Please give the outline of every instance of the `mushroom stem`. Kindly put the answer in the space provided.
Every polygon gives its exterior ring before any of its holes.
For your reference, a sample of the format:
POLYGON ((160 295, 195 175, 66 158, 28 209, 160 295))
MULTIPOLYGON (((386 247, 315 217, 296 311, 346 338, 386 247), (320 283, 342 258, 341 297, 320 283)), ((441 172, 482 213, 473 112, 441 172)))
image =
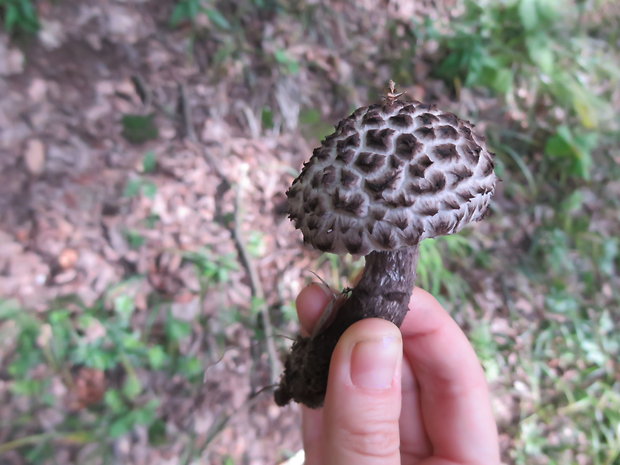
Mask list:
POLYGON ((275 402, 281 406, 285 405, 292 399, 314 409, 322 406, 326 390, 331 355, 336 344, 345 330, 355 322, 365 318, 383 318, 400 326, 406 315, 411 294, 414 286, 418 256, 418 246, 392 251, 375 251, 366 256, 366 264, 362 277, 350 296, 336 312, 332 322, 325 328, 312 338, 297 337, 285 362, 285 370, 275 394, 275 402))

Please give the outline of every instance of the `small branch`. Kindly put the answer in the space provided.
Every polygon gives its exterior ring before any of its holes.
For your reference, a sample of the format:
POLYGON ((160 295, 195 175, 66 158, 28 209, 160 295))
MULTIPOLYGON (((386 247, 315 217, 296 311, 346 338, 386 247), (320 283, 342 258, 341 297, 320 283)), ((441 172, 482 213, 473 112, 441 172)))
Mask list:
POLYGON ((192 141, 197 141, 197 137, 195 131, 192 121, 191 114, 191 110, 187 96, 187 88, 184 84, 178 83, 177 90, 178 88, 177 113, 179 116, 179 124, 182 132, 181 137, 185 136, 192 141))
POLYGON ((89 433, 83 432, 63 433, 52 432, 46 433, 36 434, 19 438, 0 444, 0 455, 27 445, 39 444, 43 442, 52 440, 58 442, 62 441, 74 444, 84 444, 92 442, 95 440, 89 433))
POLYGON ((192 459, 203 456, 204 452, 207 448, 227 426, 233 418, 242 412, 252 408, 257 402, 263 390, 261 390, 250 395, 248 398, 240 408, 228 414, 222 414, 214 420, 203 442, 197 447, 192 444, 190 450, 185 458, 184 465, 191 463, 192 459))
MULTIPOLYGON (((279 378, 281 368, 274 341, 273 327, 270 320, 267 306, 263 303, 265 295, 262 286, 259 274, 253 260, 246 247, 241 229, 241 222, 243 207, 243 191, 248 181, 247 176, 248 167, 244 163, 241 170, 241 177, 236 187, 234 208, 233 212, 234 218, 231 226, 222 214, 220 202, 216 200, 216 219, 229 230, 241 263, 249 278, 252 298, 262 302, 259 310, 265 333, 265 341, 270 368, 270 383, 275 384, 279 378)), ((216 199, 221 200, 226 192, 231 188, 232 184, 210 152, 201 145, 193 129, 185 87, 179 84, 179 100, 178 109, 182 111, 182 123, 186 130, 187 139, 197 148, 201 150, 208 163, 221 181, 216 194, 216 199)))
POLYGON ((139 97, 143 105, 147 108, 151 106, 152 100, 152 95, 148 87, 140 75, 135 75, 131 76, 131 80, 135 90, 139 97))
POLYGON ((169 119, 173 121, 178 121, 178 119, 174 112, 169 109, 164 105, 155 97, 153 97, 153 93, 142 77, 138 75, 132 75, 131 79, 133 86, 144 107, 149 111, 153 108, 160 112, 169 119))
POLYGON ((235 201, 234 217, 234 221, 231 233, 234 242, 241 262, 249 276, 252 298, 260 300, 260 313, 264 328, 265 334, 265 339, 271 374, 271 383, 276 383, 279 377, 280 369, 280 365, 275 346, 274 341, 273 327, 270 320, 268 307, 264 302, 264 293, 258 272, 252 259, 244 243, 241 228, 241 219, 243 207, 242 202, 243 190, 247 181, 247 165, 243 165, 241 171, 241 177, 237 185, 235 201))

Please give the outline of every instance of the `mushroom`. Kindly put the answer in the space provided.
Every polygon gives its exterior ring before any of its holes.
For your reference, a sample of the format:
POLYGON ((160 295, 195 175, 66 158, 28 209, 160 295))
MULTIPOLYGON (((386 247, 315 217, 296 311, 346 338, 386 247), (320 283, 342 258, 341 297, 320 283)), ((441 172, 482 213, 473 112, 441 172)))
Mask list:
POLYGON ((475 133, 471 123, 422 102, 400 100, 391 81, 390 90, 383 102, 360 108, 339 122, 334 133, 325 138, 287 191, 289 217, 302 232, 304 242, 322 251, 343 254, 365 255, 365 269, 358 284, 331 317, 310 337, 298 336, 285 362, 285 370, 275 394, 276 404, 284 406, 292 399, 313 408, 320 407, 324 398, 331 354, 339 338, 348 327, 360 319, 374 317, 384 318, 399 326, 405 318, 414 283, 420 240, 459 232, 467 223, 483 219, 495 187, 494 154, 486 149, 484 137, 475 133))

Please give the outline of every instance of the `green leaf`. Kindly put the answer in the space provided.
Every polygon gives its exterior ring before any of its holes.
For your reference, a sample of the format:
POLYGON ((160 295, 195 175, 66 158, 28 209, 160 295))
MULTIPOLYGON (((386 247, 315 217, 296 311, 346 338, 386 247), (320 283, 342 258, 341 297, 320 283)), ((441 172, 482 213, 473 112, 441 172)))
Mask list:
POLYGON ((250 315, 253 317, 257 316, 263 308, 265 308, 267 304, 266 300, 263 298, 256 297, 252 297, 251 299, 250 308, 250 315))
POLYGON ((135 178, 129 180, 126 185, 123 194, 124 197, 132 198, 138 196, 141 190, 142 180, 139 178, 135 178))
POLYGON ((274 118, 273 111, 271 108, 267 107, 263 107, 261 114, 261 119, 263 128, 268 129, 272 129, 274 126, 274 118))
POLYGON ((308 137, 312 137, 318 139, 322 139, 332 132, 334 128, 323 120, 321 113, 317 108, 303 108, 300 112, 299 117, 299 121, 303 131, 308 137))
POLYGON ((249 232, 247 240, 247 247, 248 251, 254 258, 258 258, 262 257, 265 253, 266 249, 265 240, 264 234, 259 231, 253 230, 249 232))
POLYGON ((157 186, 154 182, 150 181, 143 181, 141 185, 141 191, 144 196, 148 198, 153 199, 156 195, 158 190, 157 186))
POLYGON ((528 52, 528 54, 533 63, 538 66, 541 71, 547 74, 552 74, 555 57, 553 52, 549 45, 552 41, 549 37, 544 34, 540 33, 531 35, 525 38, 526 45, 528 52))
POLYGON ((284 67, 286 71, 290 74, 294 74, 298 72, 300 68, 300 65, 298 61, 290 56, 285 50, 277 50, 274 52, 274 56, 278 64, 284 67))
POLYGON ((166 362, 167 358, 167 354, 161 346, 158 345, 148 348, 147 357, 150 365, 154 370, 158 370, 163 368, 166 362))
POLYGON ((134 114, 125 114, 122 118, 121 123, 123 128, 122 135, 128 141, 133 144, 141 144, 150 140, 156 139, 158 136, 158 131, 153 114, 146 115, 134 114))
POLYGON ((545 147, 545 154, 553 158, 564 158, 573 156, 573 148, 571 143, 572 137, 567 126, 560 126, 555 135, 551 136, 547 141, 545 147))
POLYGON ((455 77, 459 76, 461 70, 460 63, 462 56, 459 51, 452 51, 439 65, 437 69, 437 75, 447 81, 452 81, 455 77))
POLYGON ((592 153, 597 144, 597 137, 595 133, 585 133, 583 134, 573 133, 567 126, 563 125, 557 128, 556 134, 550 137, 547 141, 545 147, 545 154, 553 158, 565 158, 569 162, 567 165, 571 175, 575 175, 587 180, 590 178, 591 170, 593 164, 592 153))
POLYGON ((188 322, 182 321, 172 317, 170 317, 166 325, 166 331, 167 335, 170 339, 174 341, 178 341, 188 336, 191 332, 191 326, 188 322))
POLYGON ((495 76, 493 80, 492 86, 495 91, 500 94, 508 94, 511 90, 513 86, 513 74, 511 69, 507 68, 501 68, 496 70, 495 76))
POLYGON ((579 211, 582 207, 585 199, 582 190, 575 190, 561 203, 562 211, 569 215, 577 215, 579 211))
POLYGON ((198 358, 194 357, 186 356, 182 356, 179 361, 179 368, 180 372, 184 374, 188 379, 192 380, 198 376, 203 374, 204 370, 202 364, 198 358))
POLYGON ((125 236, 128 242, 130 247, 133 249, 137 249, 141 247, 145 242, 146 240, 144 236, 143 236, 139 233, 138 232, 129 230, 130 231, 125 231, 125 236))
POLYGON ((6 31, 10 34, 14 31, 14 26, 18 23, 19 19, 19 14, 18 9, 11 5, 7 5, 5 12, 5 19, 4 23, 6 31))
POLYGON ((65 324, 52 324, 52 338, 50 342, 51 350, 56 361, 63 361, 69 354, 72 335, 71 329, 65 324))
POLYGON ((132 316, 135 309, 135 305, 133 297, 126 295, 120 295, 115 298, 113 303, 114 311, 116 312, 124 326, 128 324, 132 316))
POLYGON ((129 180, 126 185, 123 194, 126 197, 130 198, 135 197, 141 194, 148 198, 152 199, 156 196, 158 189, 157 185, 152 181, 138 177, 129 180))
POLYGON ((314 108, 308 108, 306 109, 302 109, 299 116, 299 120, 301 124, 312 125, 318 124, 322 121, 322 117, 320 111, 314 108))
POLYGON ((16 378, 21 378, 26 376, 30 370, 42 362, 42 356, 35 344, 34 341, 24 341, 22 335, 19 346, 19 354, 9 365, 7 369, 10 376, 16 378))
POLYGON ((0 299, 0 319, 11 319, 22 312, 18 302, 14 300, 8 300, 0 299))
POLYGON ((76 350, 72 352, 72 359, 77 363, 82 363, 86 366, 100 370, 107 370, 116 366, 118 362, 115 356, 111 353, 99 347, 89 344, 81 344, 76 350))
POLYGON ((175 6, 171 15, 170 20, 170 24, 175 27, 179 25, 182 22, 190 18, 188 6, 187 2, 182 1, 175 6))
POLYGON ((124 351, 129 352, 134 352, 139 350, 143 348, 143 344, 140 339, 139 334, 136 330, 135 332, 122 334, 121 339, 121 345, 124 351))
POLYGON ((37 395, 42 394, 44 386, 44 382, 42 380, 30 379, 18 379, 9 384, 10 389, 15 395, 33 396, 37 395))
POLYGON ((539 18, 537 8, 537 0, 520 0, 518 7, 519 16, 521 23, 526 30, 535 30, 539 23, 539 18))
POLYGON ((619 242, 617 238, 608 238, 602 243, 603 249, 602 256, 598 264, 601 271, 605 274, 611 277, 615 276, 616 266, 615 264, 620 254, 620 249, 619 242))
POLYGON ((159 407, 159 401, 156 399, 150 399, 145 405, 140 408, 136 409, 134 413, 134 418, 136 423, 142 425, 148 425, 152 424, 156 417, 157 408, 159 407))
POLYGON ((556 0, 537 0, 536 4, 537 8, 538 15, 541 22, 550 23, 559 20, 559 15, 564 12, 574 10, 574 4, 566 2, 562 4, 556 0), (562 9, 557 7, 561 5, 562 9))
POLYGON ((573 107, 579 118, 582 125, 588 129, 596 129, 598 126, 598 120, 597 111, 594 104, 595 100, 595 97, 587 92, 582 90, 580 87, 574 86, 572 89, 572 97, 573 107))
POLYGON ((125 410, 126 406, 121 394, 119 390, 115 389, 108 389, 105 393, 104 398, 104 402, 109 409, 114 413, 119 413, 125 410))
POLYGON ((216 9, 204 9, 205 13, 213 24, 222 29, 229 30, 231 29, 231 25, 225 17, 216 9))
POLYGON ((155 171, 157 167, 157 158, 155 152, 151 151, 148 151, 145 155, 142 163, 143 171, 146 173, 151 173, 155 171))
POLYGON ((156 419, 148 428, 148 433, 149 443, 154 446, 163 445, 166 441, 166 422, 160 419, 156 419))
POLYGON ((155 213, 151 213, 145 218, 144 223, 147 228, 151 229, 155 228, 155 227, 160 220, 161 219, 159 215, 155 213))
POLYGON ((108 434, 112 439, 116 439, 130 432, 134 428, 135 424, 135 417, 134 412, 129 412, 113 421, 109 428, 108 434))
POLYGON ((70 312, 65 309, 58 309, 52 311, 49 315, 49 320, 50 324, 55 325, 61 325, 69 321, 70 316, 70 312))
POLYGON ((140 381, 137 376, 133 375, 129 375, 123 384, 122 389, 124 395, 130 400, 135 399, 142 391, 143 387, 140 381))
POLYGON ((198 15, 201 9, 201 5, 202 1, 200 0, 182 0, 185 1, 187 10, 188 18, 194 20, 198 15))

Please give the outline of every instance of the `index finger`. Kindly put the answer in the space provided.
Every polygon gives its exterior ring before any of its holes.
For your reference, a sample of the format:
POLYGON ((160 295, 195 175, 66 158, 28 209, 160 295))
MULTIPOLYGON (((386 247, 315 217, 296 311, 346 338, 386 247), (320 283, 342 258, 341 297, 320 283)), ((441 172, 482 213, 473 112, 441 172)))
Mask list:
POLYGON ((420 402, 423 420, 434 454, 457 463, 500 463, 496 424, 492 412, 487 384, 483 370, 471 345, 457 324, 432 295, 416 287, 410 302, 410 310, 401 327, 403 336, 404 354, 411 367, 420 389, 420 402))

